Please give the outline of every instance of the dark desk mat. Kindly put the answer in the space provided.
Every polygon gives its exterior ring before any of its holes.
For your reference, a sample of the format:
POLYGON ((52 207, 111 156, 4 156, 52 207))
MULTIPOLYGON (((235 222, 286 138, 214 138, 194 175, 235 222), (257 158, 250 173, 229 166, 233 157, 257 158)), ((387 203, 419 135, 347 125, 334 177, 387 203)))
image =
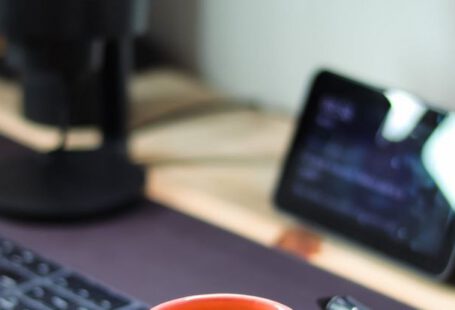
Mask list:
MULTIPOLYGON (((340 294, 353 296, 375 309, 410 309, 405 306, 362 287, 318 269, 286 254, 260 246, 244 239, 166 208, 150 202, 146 202, 136 210, 118 217, 92 222, 73 224, 52 224, 18 222, 4 219, 0 220, 0 235, 18 241, 52 259, 80 271, 113 287, 153 305, 173 298, 200 293, 231 292, 258 295, 280 301, 296 309, 317 309, 316 300, 321 297, 340 294)), ((0 148, 5 154, 24 153, 7 140, 0 139, 0 148)))

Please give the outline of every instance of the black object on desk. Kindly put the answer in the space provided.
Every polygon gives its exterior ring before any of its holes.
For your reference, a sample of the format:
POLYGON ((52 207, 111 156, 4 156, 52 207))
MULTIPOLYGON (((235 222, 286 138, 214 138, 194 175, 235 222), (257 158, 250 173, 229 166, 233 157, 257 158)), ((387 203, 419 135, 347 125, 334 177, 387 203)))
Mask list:
POLYGON ((148 310, 150 307, 141 302, 113 291, 106 287, 48 259, 8 239, 0 238, 0 310, 46 310, 50 309, 65 310, 114 310, 118 309, 127 310, 148 310))
POLYGON ((283 171, 276 195, 276 203, 281 209, 291 212, 301 218, 374 249, 440 280, 449 280, 455 273, 455 189, 453 164, 455 131, 455 114, 435 110, 410 94, 395 90, 381 90, 324 70, 316 76, 298 125, 283 171))
POLYGON ((45 219, 62 219, 88 217, 123 208, 143 197, 144 173, 142 169, 132 164, 128 158, 126 144, 127 130, 128 76, 131 59, 132 38, 145 30, 149 0, 50 0, 40 1, 18 0, 0 0, 0 33, 6 37, 8 44, 6 59, 21 74, 24 87, 24 106, 25 116, 34 121, 58 126, 62 134, 61 142, 56 151, 46 154, 38 154, 26 160, 10 158, 0 162, 0 213, 25 217, 45 219), (71 151, 66 149, 66 138, 69 126, 91 125, 99 127, 103 140, 100 149, 71 151))

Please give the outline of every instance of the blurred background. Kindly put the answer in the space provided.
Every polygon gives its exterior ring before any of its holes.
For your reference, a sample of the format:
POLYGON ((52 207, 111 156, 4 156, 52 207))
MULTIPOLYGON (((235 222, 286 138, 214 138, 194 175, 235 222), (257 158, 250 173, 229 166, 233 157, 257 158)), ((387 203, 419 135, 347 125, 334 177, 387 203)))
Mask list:
POLYGON ((176 59, 218 89, 230 95, 257 99, 263 107, 293 113, 298 110, 305 87, 314 71, 322 67, 329 67, 377 85, 399 87, 415 93, 435 103, 454 107, 455 88, 450 85, 455 79, 455 63, 452 58, 455 52, 455 2, 448 0, 420 1, 410 0, 383 1, 339 0, 289 0, 285 1, 261 0, 244 1, 240 0, 220 1, 198 0, 154 0, 149 36, 176 59))
MULTIPOLYGON (((303 229, 300 222, 277 211, 271 200, 298 114, 301 109, 313 76, 321 69, 326 68, 374 86, 404 89, 421 97, 433 105, 455 109, 455 2, 448 0, 285 0, 150 0, 149 22, 148 31, 134 41, 134 71, 130 85, 131 97, 128 146, 133 162, 145 166, 146 179, 145 186, 146 195, 170 207, 199 218, 267 246, 280 247, 318 266, 420 308, 433 308, 431 302, 441 301, 440 309, 452 309, 455 302, 453 289, 441 289, 438 284, 391 264, 373 254, 354 249, 335 238, 303 229)), ((67 150, 100 146, 102 139, 96 128, 73 128, 63 140, 59 128, 26 119, 22 104, 21 76, 6 63, 5 54, 10 46, 0 35, 0 134, 34 150, 46 152, 57 149, 62 142, 67 150)))
MULTIPOLYGON (((288 0, 283 3, 271 0, 229 1, 185 0, 152 0, 149 31, 142 39, 136 53, 140 65, 159 67, 171 64, 194 75, 221 94, 247 101, 253 100, 263 108, 293 115, 298 111, 310 79, 319 68, 328 68, 378 86, 402 88, 423 97, 436 105, 454 107, 455 88, 449 85, 455 78, 455 64, 452 60, 455 50, 455 2, 448 0, 422 1, 408 0, 384 1, 375 0, 365 3, 360 0, 288 0)), ((0 41, 0 59, 6 42, 0 41)))

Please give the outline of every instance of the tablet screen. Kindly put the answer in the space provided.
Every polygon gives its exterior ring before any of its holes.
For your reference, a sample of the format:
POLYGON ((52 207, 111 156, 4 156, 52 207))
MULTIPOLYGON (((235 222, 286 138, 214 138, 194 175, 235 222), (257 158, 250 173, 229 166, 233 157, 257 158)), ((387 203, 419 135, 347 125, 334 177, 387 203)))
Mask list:
POLYGON ((280 186, 277 199, 280 206, 372 246, 380 250, 426 270, 439 273, 447 266, 454 240, 455 208, 455 115, 442 113, 429 109, 415 98, 400 91, 380 91, 328 73, 322 73, 317 78, 305 109, 280 186))

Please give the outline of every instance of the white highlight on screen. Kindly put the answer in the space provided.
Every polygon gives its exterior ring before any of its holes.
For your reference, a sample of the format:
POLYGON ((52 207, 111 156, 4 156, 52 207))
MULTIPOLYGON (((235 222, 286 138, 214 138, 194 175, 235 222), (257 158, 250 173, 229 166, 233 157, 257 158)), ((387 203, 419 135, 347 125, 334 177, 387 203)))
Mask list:
POLYGON ((421 100, 411 94, 401 90, 395 90, 391 89, 384 92, 384 94, 390 104, 390 109, 382 126, 382 135, 384 139, 393 142, 400 142, 407 138, 418 123, 427 110, 421 101, 421 100))
POLYGON ((435 181, 438 187, 451 206, 451 207, 455 209, 455 114, 450 114, 435 130, 425 144, 422 151, 422 159, 424 166, 435 181))

